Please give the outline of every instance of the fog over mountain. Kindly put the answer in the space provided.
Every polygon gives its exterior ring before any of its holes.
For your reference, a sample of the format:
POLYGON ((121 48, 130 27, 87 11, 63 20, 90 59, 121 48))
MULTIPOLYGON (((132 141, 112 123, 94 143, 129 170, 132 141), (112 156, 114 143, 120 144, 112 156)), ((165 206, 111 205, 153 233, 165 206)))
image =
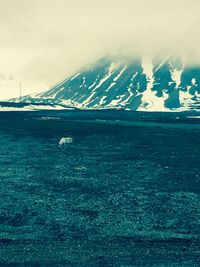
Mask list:
POLYGON ((200 19, 199 15, 200 5, 200 0, 140 0, 72 0, 33 0, 0 0, 0 99, 18 96, 19 92, 19 85, 21 81, 24 94, 39 92, 49 89, 58 82, 99 58, 106 55, 129 58, 137 58, 141 56, 165 58, 170 56, 183 59, 187 65, 200 65, 200 52, 199 48, 200 34, 200 19))

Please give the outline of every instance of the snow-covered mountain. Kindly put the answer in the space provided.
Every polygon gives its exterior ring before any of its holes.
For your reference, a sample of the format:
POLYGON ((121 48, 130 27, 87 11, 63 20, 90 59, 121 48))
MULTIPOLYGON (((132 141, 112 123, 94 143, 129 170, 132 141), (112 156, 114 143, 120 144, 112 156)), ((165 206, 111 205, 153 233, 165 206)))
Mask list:
POLYGON ((126 109, 144 111, 167 111, 174 110, 178 111, 191 110, 200 110, 200 67, 186 67, 178 60, 168 59, 170 60, 149 60, 145 59, 139 60, 115 60, 108 58, 104 58, 95 63, 94 65, 68 78, 54 87, 47 91, 33 96, 26 96, 22 98, 23 102, 31 103, 38 102, 52 102, 58 104, 60 103, 80 108, 103 108, 120 107, 126 109))

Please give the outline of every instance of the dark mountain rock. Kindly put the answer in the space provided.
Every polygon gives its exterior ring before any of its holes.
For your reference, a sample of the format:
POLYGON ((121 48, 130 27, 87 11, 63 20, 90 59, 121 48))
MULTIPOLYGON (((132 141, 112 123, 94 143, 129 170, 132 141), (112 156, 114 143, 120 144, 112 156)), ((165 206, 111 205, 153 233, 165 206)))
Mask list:
POLYGON ((170 59, 161 61, 151 60, 116 60, 105 58, 97 62, 92 66, 68 78, 46 92, 32 96, 26 96, 22 98, 23 102, 32 103, 41 102, 58 104, 60 103, 68 106, 72 106, 82 108, 101 108, 120 107, 125 109, 146 111, 189 110, 198 110, 200 101, 200 67, 184 67, 179 60, 170 59))

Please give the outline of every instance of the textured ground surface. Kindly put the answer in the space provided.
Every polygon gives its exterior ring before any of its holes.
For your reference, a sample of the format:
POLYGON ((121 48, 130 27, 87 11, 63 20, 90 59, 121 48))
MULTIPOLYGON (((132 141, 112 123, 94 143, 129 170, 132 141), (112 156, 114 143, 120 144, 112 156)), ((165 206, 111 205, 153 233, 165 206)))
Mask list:
POLYGON ((167 127, 163 126, 143 124, 130 126, 99 123, 75 122, 60 120, 35 120, 13 119, 8 118, 1 118, 0 125, 0 192, 1 196, 0 209, 0 266, 145 266, 200 266, 200 173, 199 169, 200 153, 200 129, 185 126, 177 128, 175 124, 167 127), (75 139, 73 144, 63 149, 56 147, 61 136, 71 136, 75 139))

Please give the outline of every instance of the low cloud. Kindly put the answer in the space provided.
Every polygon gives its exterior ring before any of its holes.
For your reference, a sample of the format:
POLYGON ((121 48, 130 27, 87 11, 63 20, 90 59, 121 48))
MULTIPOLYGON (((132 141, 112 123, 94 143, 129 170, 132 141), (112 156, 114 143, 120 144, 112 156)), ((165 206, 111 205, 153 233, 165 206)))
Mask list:
MULTIPOLYGON (((37 87, 37 90, 45 89, 51 86, 58 81, 61 80, 78 69, 104 55, 117 55, 129 57, 136 57, 141 55, 150 56, 158 56, 165 57, 170 55, 187 58, 187 64, 200 65, 200 51, 199 47, 200 39, 200 0, 194 0, 82 0, 0 0, 0 73, 19 77, 23 81, 33 80, 41 81, 42 88, 37 87)), ((30 89, 33 91, 34 83, 30 89)))

